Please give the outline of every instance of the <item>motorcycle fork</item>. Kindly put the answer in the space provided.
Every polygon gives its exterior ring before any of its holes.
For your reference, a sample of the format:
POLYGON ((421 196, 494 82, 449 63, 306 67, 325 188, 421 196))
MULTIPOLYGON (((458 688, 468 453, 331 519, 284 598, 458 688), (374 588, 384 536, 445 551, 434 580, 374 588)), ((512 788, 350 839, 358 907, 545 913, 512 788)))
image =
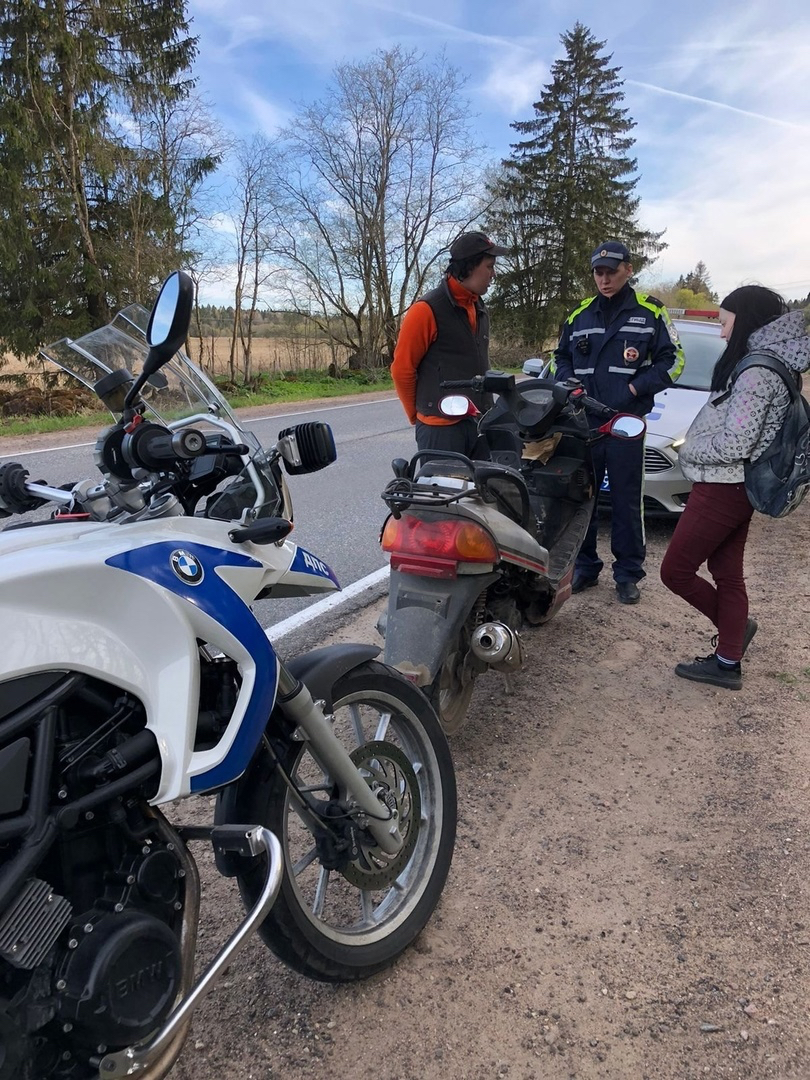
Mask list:
POLYGON ((403 838, 398 826, 385 804, 378 800, 362 776, 349 754, 335 735, 320 703, 316 703, 306 687, 279 661, 279 688, 277 703, 289 721, 302 732, 309 745, 310 752, 320 768, 344 790, 360 811, 359 824, 370 832, 383 851, 392 855, 399 851, 403 843, 403 838))

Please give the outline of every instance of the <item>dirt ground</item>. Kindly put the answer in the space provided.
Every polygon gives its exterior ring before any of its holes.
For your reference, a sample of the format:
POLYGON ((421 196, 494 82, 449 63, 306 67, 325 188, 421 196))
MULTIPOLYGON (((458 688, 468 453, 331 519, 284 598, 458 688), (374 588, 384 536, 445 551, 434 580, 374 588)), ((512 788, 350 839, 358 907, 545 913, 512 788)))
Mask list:
MULTIPOLYGON (((673 663, 709 652, 710 627, 659 583, 658 569, 672 526, 650 524, 648 575, 638 607, 619 606, 609 581, 569 601, 554 622, 526 634, 529 662, 507 697, 501 675, 487 675, 476 688, 468 723, 453 742, 459 789, 459 830, 453 868, 439 907, 416 945, 389 971, 363 984, 337 987, 310 982, 284 969, 257 941, 249 945, 199 1012, 172 1080, 299 1080, 316 1076, 397 1080, 446 1077, 452 1080, 696 1080, 700 1077, 799 1080, 810 1078, 810 751, 806 734, 810 721, 810 506, 783 522, 755 519, 746 562, 753 613, 761 625, 744 665, 744 688, 738 694, 677 680, 673 663)), ((235 894, 203 858, 205 953, 236 924, 235 894)), ((340 631, 341 640, 372 640, 377 604, 340 631)))

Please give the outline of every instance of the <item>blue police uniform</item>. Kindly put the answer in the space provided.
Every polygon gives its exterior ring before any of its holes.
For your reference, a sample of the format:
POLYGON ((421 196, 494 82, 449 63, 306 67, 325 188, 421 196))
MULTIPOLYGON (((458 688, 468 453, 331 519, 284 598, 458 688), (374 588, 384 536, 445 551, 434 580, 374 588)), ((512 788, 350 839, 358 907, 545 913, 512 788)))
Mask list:
MULTIPOLYGON (((683 369, 683 353, 665 307, 659 300, 636 291, 627 284, 614 297, 596 296, 584 300, 566 319, 554 357, 558 381, 574 377, 583 383, 588 394, 619 411, 644 416, 652 409, 655 393, 671 385, 683 369), (636 396, 629 388, 632 382, 636 396)), ((643 511, 644 439, 632 441, 608 438, 593 443, 592 454, 597 489, 608 472, 612 506, 611 545, 614 558, 613 575, 616 583, 637 582, 646 575, 643 567, 646 551, 643 511)), ((580 581, 594 581, 604 566, 596 546, 598 520, 595 512, 574 569, 580 581)), ((625 247, 611 242, 594 251, 592 265, 616 266, 631 259, 625 247)))

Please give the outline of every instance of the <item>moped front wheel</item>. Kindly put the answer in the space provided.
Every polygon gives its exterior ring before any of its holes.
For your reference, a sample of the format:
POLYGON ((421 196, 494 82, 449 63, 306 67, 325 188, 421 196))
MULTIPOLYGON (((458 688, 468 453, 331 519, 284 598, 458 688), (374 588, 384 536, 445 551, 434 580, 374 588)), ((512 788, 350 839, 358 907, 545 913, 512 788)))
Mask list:
MULTIPOLYGON (((392 669, 372 660, 344 675, 333 688, 333 731, 350 753, 362 775, 378 794, 383 790, 383 805, 395 807, 404 845, 396 855, 387 855, 359 828, 354 835, 355 849, 343 865, 330 869, 322 863, 330 861, 311 832, 311 822, 294 790, 325 801, 334 798, 335 786, 310 755, 307 743, 287 743, 281 764, 252 785, 242 812, 247 820, 263 824, 279 837, 284 855, 284 876, 279 897, 259 931, 266 944, 282 961, 303 974, 324 981, 348 981, 367 977, 387 967, 420 933, 437 904, 450 868, 456 833, 456 785, 449 745, 426 695, 392 669)), ((245 904, 252 904, 261 886, 263 867, 258 864, 238 877, 245 904)))

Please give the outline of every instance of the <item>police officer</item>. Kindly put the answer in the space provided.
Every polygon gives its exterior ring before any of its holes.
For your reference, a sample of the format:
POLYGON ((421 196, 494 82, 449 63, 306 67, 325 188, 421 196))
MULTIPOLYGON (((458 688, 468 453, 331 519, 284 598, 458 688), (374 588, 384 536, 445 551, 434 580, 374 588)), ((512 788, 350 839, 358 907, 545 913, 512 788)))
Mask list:
MULTIPOLYGON (((610 241, 600 244, 590 258, 597 294, 584 300, 566 319, 554 357, 558 381, 575 378, 583 383, 588 394, 619 411, 643 416, 651 410, 655 393, 671 385, 683 369, 683 355, 676 332, 661 301, 633 289, 629 283, 633 273, 630 251, 621 243, 610 241)), ((646 551, 643 512, 644 441, 606 438, 593 443, 592 452, 597 490, 607 473, 612 506, 611 547, 614 558, 613 571, 618 601, 633 605, 641 599, 637 583, 646 575, 643 567, 646 551)), ((598 517, 595 511, 575 566, 572 589, 575 593, 596 585, 603 563, 596 551, 598 517)))
MULTIPOLYGON (((413 303, 404 316, 395 349, 391 372, 396 390, 409 421, 414 425, 418 449, 451 451, 470 456, 477 438, 477 426, 474 418, 445 418, 439 407, 442 381, 470 379, 488 369, 489 317, 482 298, 494 279, 496 257, 508 254, 508 249, 497 245, 481 231, 461 233, 449 248, 450 260, 442 282, 413 303)), ((491 396, 469 392, 469 396, 481 412, 491 405, 491 396)))

